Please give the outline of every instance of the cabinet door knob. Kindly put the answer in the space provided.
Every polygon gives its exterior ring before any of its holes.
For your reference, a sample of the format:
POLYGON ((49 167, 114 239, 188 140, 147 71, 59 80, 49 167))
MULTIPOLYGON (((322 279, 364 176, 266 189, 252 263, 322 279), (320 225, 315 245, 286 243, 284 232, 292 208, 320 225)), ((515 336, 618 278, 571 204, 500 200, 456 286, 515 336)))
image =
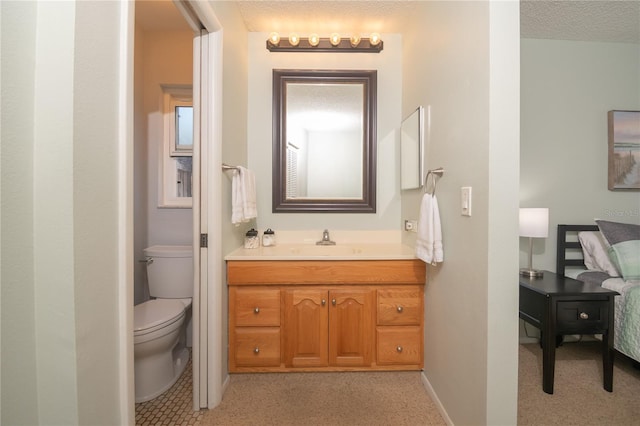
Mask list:
POLYGON ((257 346, 256 348, 253 349, 255 350, 253 350, 255 354, 259 354, 260 350, 257 346))
POLYGON ((396 351, 399 353, 402 353, 403 349, 403 347, 399 345, 396 347, 396 351))
POLYGON ((403 307, 400 305, 397 306, 397 311, 398 313, 402 313, 403 311, 403 307))
POLYGON ((587 313, 583 312, 581 312, 579 316, 581 320, 582 319, 585 320, 589 318, 589 315, 587 313))
POLYGON ((326 304, 326 299, 322 299, 321 302, 322 306, 325 306, 326 304))
POLYGON ((334 305, 335 307, 336 303, 336 299, 334 299, 336 298, 332 299, 332 305, 334 305))
POLYGON ((259 307, 255 307, 254 309, 254 313, 257 314, 261 311, 260 310, 259 307))

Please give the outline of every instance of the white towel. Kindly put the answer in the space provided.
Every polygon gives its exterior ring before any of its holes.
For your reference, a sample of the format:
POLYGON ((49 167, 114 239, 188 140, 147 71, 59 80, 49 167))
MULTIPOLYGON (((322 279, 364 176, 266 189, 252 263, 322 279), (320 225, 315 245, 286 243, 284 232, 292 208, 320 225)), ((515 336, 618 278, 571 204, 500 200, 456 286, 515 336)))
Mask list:
POLYGON ((237 166, 233 173, 232 184, 232 223, 238 226, 240 223, 247 222, 251 219, 257 217, 256 191, 255 180, 255 176, 253 172, 241 166, 237 166))
POLYGON ((443 251, 441 227, 439 210, 436 196, 431 194, 425 193, 422 199, 418 221, 416 249, 416 256, 426 263, 434 265, 439 262, 443 262, 443 251))

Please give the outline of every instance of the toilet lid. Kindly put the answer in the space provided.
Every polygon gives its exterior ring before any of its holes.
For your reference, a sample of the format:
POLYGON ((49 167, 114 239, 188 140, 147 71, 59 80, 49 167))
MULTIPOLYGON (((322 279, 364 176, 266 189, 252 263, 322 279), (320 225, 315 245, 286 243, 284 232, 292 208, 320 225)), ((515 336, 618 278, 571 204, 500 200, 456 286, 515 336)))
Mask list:
POLYGON ((180 300, 172 299, 154 299, 135 306, 134 309, 134 332, 148 329, 159 325, 178 317, 183 313, 185 306, 180 300))

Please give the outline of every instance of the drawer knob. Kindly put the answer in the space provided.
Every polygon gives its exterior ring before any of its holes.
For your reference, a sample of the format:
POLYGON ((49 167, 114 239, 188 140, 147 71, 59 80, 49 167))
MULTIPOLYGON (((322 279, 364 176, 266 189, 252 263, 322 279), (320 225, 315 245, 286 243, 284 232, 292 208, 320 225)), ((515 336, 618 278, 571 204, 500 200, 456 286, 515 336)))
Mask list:
POLYGON ((583 312, 581 312, 579 316, 581 320, 582 319, 585 320, 589 318, 589 315, 587 313, 583 312))
POLYGON ((322 299, 321 302, 322 306, 325 306, 326 304, 326 299, 322 299))
POLYGON ((402 313, 403 311, 403 307, 399 305, 397 307, 397 311, 398 313, 402 313))
POLYGON ((259 354, 260 350, 257 346, 256 349, 255 347, 253 351, 255 354, 259 354))
POLYGON ((396 351, 399 353, 402 353, 403 349, 403 347, 399 345, 396 347, 396 351))
POLYGON ((333 300, 332 298, 332 305, 336 306, 337 301, 336 301, 335 297, 333 300))
POLYGON ((259 307, 255 307, 254 309, 254 313, 257 314, 259 314, 260 310, 259 307))

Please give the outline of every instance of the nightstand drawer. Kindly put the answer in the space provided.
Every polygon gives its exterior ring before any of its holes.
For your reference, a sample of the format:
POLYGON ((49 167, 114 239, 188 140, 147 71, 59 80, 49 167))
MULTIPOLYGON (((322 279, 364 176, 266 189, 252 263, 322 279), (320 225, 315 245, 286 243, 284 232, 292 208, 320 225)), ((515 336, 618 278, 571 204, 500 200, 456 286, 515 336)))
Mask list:
POLYGON ((556 332, 560 333, 573 332, 578 334, 595 333, 604 332, 609 326, 608 322, 609 312, 609 301, 558 301, 556 306, 557 308, 557 325, 556 332))

